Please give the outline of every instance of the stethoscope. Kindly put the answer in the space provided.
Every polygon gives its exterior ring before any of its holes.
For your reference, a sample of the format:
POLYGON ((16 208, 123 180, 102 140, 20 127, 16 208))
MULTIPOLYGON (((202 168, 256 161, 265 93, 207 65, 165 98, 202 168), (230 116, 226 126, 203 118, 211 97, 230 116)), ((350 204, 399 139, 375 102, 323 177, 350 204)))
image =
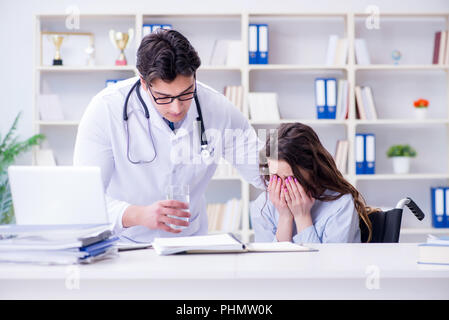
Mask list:
MULTIPOLYGON (((142 97, 139 90, 141 85, 139 78, 131 88, 128 93, 125 100, 123 111, 123 119, 125 124, 125 128, 127 136, 127 157, 129 161, 134 164, 144 164, 153 162, 157 155, 156 149, 152 135, 150 125, 150 117, 149 112, 147 106, 142 97), (128 124, 128 115, 127 110, 129 98, 134 90, 136 91, 138 98, 144 109, 145 115, 148 122, 148 128, 154 152, 154 157, 150 160, 144 160, 134 161, 130 159, 129 150, 130 143, 129 142, 130 138, 128 124)), ((200 125, 200 132, 199 132, 201 147, 201 151, 200 153, 202 158, 207 161, 212 157, 213 153, 213 149, 209 149, 208 142, 205 133, 204 121, 203 120, 200 103, 196 91, 194 94, 194 98, 198 115, 196 120, 200 125)))

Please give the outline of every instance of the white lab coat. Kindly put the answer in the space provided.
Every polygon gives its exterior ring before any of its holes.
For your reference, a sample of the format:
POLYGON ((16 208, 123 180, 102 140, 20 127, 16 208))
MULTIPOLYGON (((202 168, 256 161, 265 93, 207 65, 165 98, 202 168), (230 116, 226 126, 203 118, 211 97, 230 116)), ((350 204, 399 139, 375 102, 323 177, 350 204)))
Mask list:
MULTIPOLYGON (((146 164, 132 164, 127 158, 127 138, 123 117, 123 108, 126 95, 138 78, 134 77, 120 82, 113 86, 105 88, 92 99, 83 116, 78 129, 74 153, 74 165, 100 166, 105 190, 108 212, 116 234, 138 242, 150 242, 156 237, 182 236, 207 234, 208 225, 204 192, 216 169, 217 161, 207 164, 203 162, 192 163, 184 160, 199 156, 199 147, 191 152, 180 152, 179 149, 193 143, 199 146, 199 136, 194 123, 198 115, 194 99, 180 128, 173 132, 153 105, 148 94, 141 86, 139 91, 149 110, 151 131, 157 155, 153 162, 146 164), (190 211, 191 215, 189 227, 176 234, 158 230, 151 230, 143 226, 124 228, 122 224, 123 213, 129 205, 150 205, 155 202, 166 199, 165 191, 169 184, 188 184, 190 188, 190 211), (184 155, 178 158, 173 158, 173 154, 184 155)), ((201 107, 206 132, 212 128, 217 129, 219 134, 208 137, 208 142, 214 149, 215 157, 230 151, 243 152, 246 160, 239 164, 234 161, 234 166, 245 180, 259 188, 264 188, 258 169, 258 152, 264 145, 259 139, 249 139, 241 140, 235 144, 225 143, 218 136, 224 134, 225 129, 242 129, 241 139, 244 130, 256 134, 242 113, 221 94, 197 81, 197 92, 201 107)), ((128 105, 130 144, 130 156, 132 160, 151 160, 155 155, 143 109, 135 91, 130 96, 128 105)))

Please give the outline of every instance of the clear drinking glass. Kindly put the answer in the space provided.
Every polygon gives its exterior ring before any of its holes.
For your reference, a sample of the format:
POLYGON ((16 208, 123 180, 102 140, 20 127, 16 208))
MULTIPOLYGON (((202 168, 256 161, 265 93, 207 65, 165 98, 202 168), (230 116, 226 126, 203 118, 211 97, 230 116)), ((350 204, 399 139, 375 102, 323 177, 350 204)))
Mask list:
MULTIPOLYGON (((166 190, 166 196, 167 200, 175 200, 183 202, 189 204, 189 185, 169 185, 166 190)), ((188 217, 181 217, 169 215, 166 215, 169 217, 186 221, 190 221, 188 217)), ((172 224, 168 224, 171 228, 176 229, 183 229, 188 228, 185 226, 181 226, 172 224)), ((189 212, 189 209, 185 209, 184 211, 189 212)))

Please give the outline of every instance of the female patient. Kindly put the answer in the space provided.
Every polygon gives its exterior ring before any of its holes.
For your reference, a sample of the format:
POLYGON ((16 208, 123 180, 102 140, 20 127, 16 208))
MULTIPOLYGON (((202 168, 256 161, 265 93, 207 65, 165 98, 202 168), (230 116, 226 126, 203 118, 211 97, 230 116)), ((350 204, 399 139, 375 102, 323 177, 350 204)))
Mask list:
POLYGON ((273 148, 273 139, 268 138, 265 147, 266 161, 261 161, 260 167, 267 174, 263 177, 267 187, 267 191, 261 194, 251 205, 251 219, 255 234, 255 240, 259 242, 284 241, 292 241, 296 243, 355 242, 361 242, 361 237, 359 224, 361 219, 365 224, 371 238, 371 224, 368 218, 368 212, 361 195, 351 184, 347 182, 337 168, 333 158, 321 143, 317 135, 311 127, 300 123, 282 124, 278 130, 277 156, 273 148))

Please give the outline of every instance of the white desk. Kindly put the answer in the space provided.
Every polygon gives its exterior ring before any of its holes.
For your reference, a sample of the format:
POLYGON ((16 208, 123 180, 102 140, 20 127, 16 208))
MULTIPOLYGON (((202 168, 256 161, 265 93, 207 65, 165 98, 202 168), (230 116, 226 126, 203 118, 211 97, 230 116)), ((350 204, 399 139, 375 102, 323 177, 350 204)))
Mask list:
POLYGON ((271 299, 449 299, 449 266, 420 265, 416 263, 418 252, 416 244, 402 244, 312 244, 320 251, 314 252, 280 253, 207 254, 161 256, 157 256, 153 249, 123 252, 115 259, 102 261, 91 265, 69 266, 47 266, 0 263, 0 299, 14 299, 18 298, 31 299, 92 299, 271 299))

